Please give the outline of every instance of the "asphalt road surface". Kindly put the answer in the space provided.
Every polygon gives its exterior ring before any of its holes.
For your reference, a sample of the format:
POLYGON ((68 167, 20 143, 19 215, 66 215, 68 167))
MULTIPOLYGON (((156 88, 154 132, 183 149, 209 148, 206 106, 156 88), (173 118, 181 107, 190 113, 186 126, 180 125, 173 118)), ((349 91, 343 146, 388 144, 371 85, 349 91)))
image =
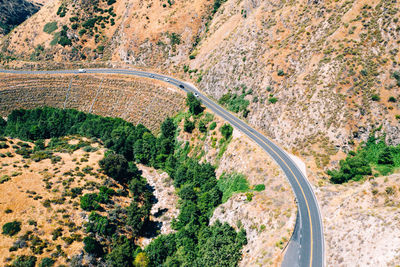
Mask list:
MULTIPOLYGON (((299 220, 295 223, 297 228, 288 247, 283 264, 286 266, 317 267, 325 265, 324 252, 324 242, 322 222, 319 207, 315 196, 311 186, 306 178, 297 166, 285 151, 241 120, 225 109, 217 104, 200 92, 194 86, 170 77, 163 75, 141 71, 117 69, 87 69, 85 73, 100 74, 117 74, 132 75, 160 80, 178 87, 186 92, 192 92, 197 94, 202 103, 216 114, 224 119, 255 142, 272 157, 284 172, 291 185, 296 197, 299 215, 299 220)), ((1 73, 27 74, 80 74, 78 70, 35 71, 0 70, 1 73)))

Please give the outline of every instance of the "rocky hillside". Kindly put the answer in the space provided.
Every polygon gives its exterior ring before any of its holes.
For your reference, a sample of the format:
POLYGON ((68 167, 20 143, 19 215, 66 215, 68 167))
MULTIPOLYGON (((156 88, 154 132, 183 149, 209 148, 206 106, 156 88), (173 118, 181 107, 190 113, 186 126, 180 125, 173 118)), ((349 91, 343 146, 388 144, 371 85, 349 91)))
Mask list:
POLYGON ((35 13, 40 9, 40 5, 34 2, 23 0, 5 0, 0 2, 0 37, 8 33, 12 29, 20 24, 35 13))
POLYGON ((325 216, 324 221, 324 227, 326 246, 326 255, 327 265, 332 266, 353 266, 356 261, 359 266, 394 266, 398 265, 400 258, 399 254, 400 244, 400 240, 399 235, 400 231, 398 214, 400 201, 399 192, 399 185, 400 175, 397 173, 386 177, 372 178, 364 182, 352 182, 346 185, 326 186, 322 187, 317 194, 320 200, 322 212, 325 216))
POLYGON ((179 75, 198 84, 199 88, 218 100, 223 97, 225 104, 282 145, 309 160, 309 164, 318 169, 324 168, 343 155, 337 151, 346 151, 369 135, 372 129, 382 124, 387 133, 387 141, 393 144, 400 143, 398 136, 400 111, 398 106, 400 77, 398 41, 400 25, 397 17, 400 4, 392 1, 347 0, 329 1, 263 1, 255 0, 177 1, 98 0, 93 6, 84 1, 62 1, 51 0, 25 24, 20 26, 7 37, 1 40, 2 57, 27 61, 40 61, 46 63, 82 60, 86 62, 112 62, 116 65, 150 68, 179 75))

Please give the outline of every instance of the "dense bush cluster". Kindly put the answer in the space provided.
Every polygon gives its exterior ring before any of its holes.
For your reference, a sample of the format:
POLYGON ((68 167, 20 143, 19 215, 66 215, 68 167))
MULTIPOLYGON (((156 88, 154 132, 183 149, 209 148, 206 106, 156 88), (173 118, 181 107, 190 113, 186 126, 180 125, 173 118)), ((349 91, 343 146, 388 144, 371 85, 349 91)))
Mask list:
MULTIPOLYGON (((246 97, 246 96, 251 94, 252 93, 251 89, 246 92, 246 88, 243 84, 242 89, 242 93, 240 94, 233 92, 229 92, 223 95, 218 101, 219 104, 223 105, 229 110, 236 113, 242 113, 243 117, 247 117, 250 111, 247 109, 250 103, 250 101, 244 98, 246 97)), ((235 90, 239 90, 239 88, 235 88, 235 90)))
POLYGON ((392 173, 394 169, 400 167, 400 145, 395 147, 393 146, 388 146, 385 142, 384 137, 378 138, 371 136, 365 144, 361 144, 360 148, 356 152, 350 151, 346 159, 339 162, 339 170, 328 170, 327 172, 331 177, 331 181, 334 183, 343 183, 352 180, 358 181, 367 175, 372 175, 374 170, 376 175, 380 174, 385 175, 392 173))
MULTIPOLYGON (((241 256, 241 248, 247 242, 244 231, 237 233, 228 225, 218 223, 209 227, 209 219, 215 207, 221 203, 222 193, 218 186, 214 167, 208 163, 200 163, 187 155, 189 151, 181 147, 176 141, 177 127, 172 119, 166 119, 161 126, 161 134, 157 137, 142 125, 135 126, 121 119, 115 118, 107 118, 70 109, 64 110, 45 107, 31 110, 16 110, 11 113, 6 122, 0 118, 0 134, 28 140, 41 140, 51 138, 56 142, 57 138, 69 135, 78 135, 99 138, 110 150, 99 163, 103 172, 129 190, 132 197, 131 204, 125 208, 118 207, 104 215, 96 212, 112 201, 110 197, 118 193, 114 190, 104 186, 99 188, 99 192, 85 194, 81 198, 81 208, 90 212, 89 219, 85 226, 88 236, 84 238, 84 250, 96 257, 100 257, 110 266, 131 266, 143 263, 153 266, 168 265, 213 266, 217 265, 235 266, 241 256), (150 212, 152 205, 152 192, 134 162, 165 170, 173 180, 180 199, 180 214, 173 221, 174 234, 158 236, 143 252, 135 243, 138 237, 148 231, 150 212)), ((187 103, 190 111, 194 116, 204 110, 199 100, 192 95, 188 95, 187 103)), ((220 130, 226 139, 232 135, 232 126, 224 125, 220 130)), ((37 151, 45 145, 41 142, 36 142, 37 151)))

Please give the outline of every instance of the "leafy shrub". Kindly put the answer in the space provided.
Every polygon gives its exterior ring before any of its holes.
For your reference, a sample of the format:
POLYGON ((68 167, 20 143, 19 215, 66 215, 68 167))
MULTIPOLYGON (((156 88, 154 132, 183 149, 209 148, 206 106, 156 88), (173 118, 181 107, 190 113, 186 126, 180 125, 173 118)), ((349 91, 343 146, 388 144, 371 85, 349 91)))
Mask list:
POLYGON ((227 93, 222 96, 218 101, 218 103, 225 106, 231 111, 236 113, 241 112, 245 112, 250 103, 248 99, 247 101, 245 98, 247 94, 245 93, 240 95, 232 93, 227 93))
POLYGON ((98 46, 96 50, 97 50, 98 53, 102 54, 104 52, 104 48, 106 48, 102 45, 98 46))
POLYGON ((91 18, 89 19, 82 24, 83 27, 87 29, 90 29, 94 27, 98 19, 96 18, 91 18))
POLYGON ((6 175, 4 175, 0 177, 0 184, 1 184, 10 180, 11 179, 10 176, 6 175))
POLYGON ((163 263, 167 258, 172 256, 176 250, 176 242, 177 242, 176 238, 174 234, 170 234, 168 235, 161 235, 152 241, 145 249, 146 254, 149 258, 151 263, 155 266, 161 266, 163 263))
POLYGON ((224 3, 228 0, 215 0, 214 3, 212 11, 213 14, 215 14, 223 3, 224 3))
POLYGON ((69 18, 70 22, 78 22, 79 21, 79 17, 75 16, 69 18))
POLYGON ((184 131, 190 133, 192 133, 195 128, 195 124, 194 122, 189 120, 190 119, 185 118, 184 125, 184 131))
POLYGON ((285 72, 281 69, 279 69, 277 73, 278 76, 284 76, 285 74, 285 72))
POLYGON ((58 44, 59 44, 65 47, 66 46, 70 46, 72 45, 72 41, 66 36, 61 36, 58 42, 58 44))
POLYGON ((97 199, 97 194, 93 193, 89 193, 84 195, 80 198, 80 206, 82 209, 87 211, 98 210, 101 208, 96 199, 97 199))
POLYGON ((264 191, 265 189, 265 185, 263 184, 259 184, 255 186, 254 189, 256 191, 261 192, 259 191, 264 191))
POLYGON ((233 128, 229 123, 228 125, 227 123, 223 125, 220 129, 220 131, 224 138, 227 140, 230 138, 233 132, 233 128))
POLYGON ((388 99, 388 102, 392 102, 393 103, 397 102, 396 98, 392 96, 391 95, 388 99))
POLYGON ((116 230, 115 225, 111 224, 107 217, 102 216, 92 211, 90 215, 89 216, 89 221, 86 225, 86 231, 89 232, 98 234, 104 236, 111 236, 115 231, 116 230))
POLYGON ((52 234, 52 240, 54 241, 58 239, 58 237, 61 237, 62 235, 63 229, 60 227, 56 228, 55 230, 53 230, 51 234, 52 234))
POLYGON ((106 257, 107 262, 107 266, 127 266, 127 263, 131 263, 134 259, 135 249, 136 251, 138 250, 134 243, 133 244, 132 240, 128 240, 126 237, 122 237, 119 243, 114 246, 112 250, 106 257))
POLYGON ((252 199, 254 195, 255 194, 251 192, 247 192, 249 193, 246 193, 246 197, 247 201, 250 201, 248 202, 252 201, 252 199))
POLYGON ((50 258, 46 257, 45 258, 44 257, 39 265, 39 267, 52 267, 54 264, 55 262, 56 261, 50 258))
POLYGON ((141 252, 137 254, 133 263, 135 265, 133 266, 144 267, 149 266, 150 261, 145 252, 141 252))
POLYGON ((371 100, 376 101, 380 101, 380 96, 376 94, 374 94, 371 96, 371 100))
POLYGON ((14 222, 9 222, 3 225, 2 229, 3 231, 2 233, 5 235, 13 236, 17 234, 21 229, 21 222, 17 221, 12 221, 14 222))
POLYGON ((218 181, 218 187, 222 192, 222 203, 224 203, 235 193, 244 192, 246 192, 250 189, 249 184, 247 180, 244 175, 238 173, 234 173, 230 174, 223 173, 218 181))
POLYGON ((392 75, 392 76, 395 80, 396 78, 397 86, 400 86, 400 72, 399 71, 395 71, 392 75))
POLYGON ((394 163, 393 155, 392 155, 390 147, 386 147, 379 155, 378 164, 389 165, 393 165, 394 163))
POLYGON ((207 127, 206 123, 202 120, 200 120, 199 123, 199 131, 203 133, 206 133, 207 131, 207 127))
POLYGON ((45 199, 47 200, 44 200, 42 204, 43 204, 44 207, 50 207, 51 205, 51 201, 49 199, 45 199))
POLYGON ((57 27, 57 22, 55 21, 56 22, 52 22, 46 23, 43 29, 43 31, 49 34, 50 34, 56 30, 57 30, 58 26, 57 27))
POLYGON ((79 30, 78 34, 81 36, 85 34, 87 31, 86 29, 82 29, 80 30, 79 30))
POLYGON ((35 267, 35 265, 37 260, 38 259, 34 256, 20 255, 22 256, 18 256, 14 261, 13 260, 12 267, 35 267))
POLYGON ((359 180, 365 175, 371 175, 372 171, 368 161, 364 157, 357 155, 359 156, 349 156, 344 160, 339 161, 340 170, 330 170, 326 173, 331 176, 330 180, 334 183, 342 183, 346 182, 350 180, 359 180))
POLYGON ((271 99, 270 97, 268 101, 272 104, 274 104, 279 100, 275 97, 271 97, 271 99))
POLYGON ((211 129, 209 130, 214 130, 215 129, 217 125, 216 122, 213 122, 211 123, 209 128, 211 129))
POLYGON ((237 263, 242 256, 241 250, 243 245, 247 244, 246 232, 242 229, 237 234, 234 229, 226 223, 222 224, 218 220, 213 226, 203 228, 200 232, 198 244, 199 251, 195 266, 221 266, 222 261, 225 266, 237 266, 237 263))
POLYGON ((9 145, 4 142, 0 142, 0 149, 4 149, 9 148, 9 145))

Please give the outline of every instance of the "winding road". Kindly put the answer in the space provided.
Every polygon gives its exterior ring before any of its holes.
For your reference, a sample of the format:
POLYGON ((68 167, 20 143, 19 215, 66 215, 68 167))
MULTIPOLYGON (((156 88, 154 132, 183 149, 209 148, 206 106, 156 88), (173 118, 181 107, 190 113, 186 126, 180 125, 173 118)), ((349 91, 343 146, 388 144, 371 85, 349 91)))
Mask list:
MULTIPOLYGON (((298 208, 298 218, 291 242, 286 252, 285 259, 283 263, 284 266, 319 267, 325 265, 324 252, 324 242, 322 222, 319 207, 315 196, 311 186, 306 178, 288 154, 273 142, 225 109, 217 104, 200 92, 192 85, 167 76, 158 74, 141 71, 118 69, 87 69, 86 72, 93 74, 115 74, 132 75, 160 80, 167 82, 187 92, 197 93, 199 98, 205 106, 234 126, 238 130, 245 134, 256 143, 274 159, 284 172, 296 196, 298 208)), ((76 70, 35 71, 5 70, 0 70, 0 73, 25 74, 81 74, 76 70)))

